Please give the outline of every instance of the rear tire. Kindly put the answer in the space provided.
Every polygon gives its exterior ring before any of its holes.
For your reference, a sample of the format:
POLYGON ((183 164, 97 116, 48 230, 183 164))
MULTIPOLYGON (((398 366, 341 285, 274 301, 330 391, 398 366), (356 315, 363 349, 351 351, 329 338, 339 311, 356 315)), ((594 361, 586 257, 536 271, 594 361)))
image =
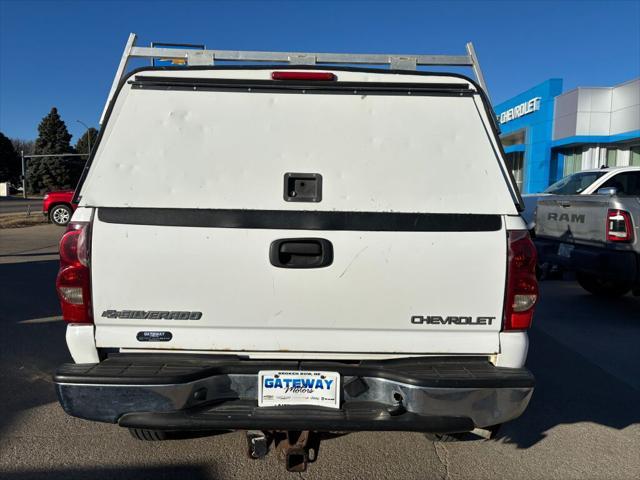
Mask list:
POLYGON ((605 280, 589 274, 583 273, 576 273, 576 279, 580 286, 588 292, 597 296, 613 298, 625 295, 631 290, 632 285, 625 282, 619 282, 612 280, 605 280))
POLYGON ((70 221, 72 214, 71 208, 66 205, 56 205, 50 210, 49 217, 52 223, 59 226, 66 226, 70 221))
POLYGON ((163 431, 133 428, 129 428, 129 431, 133 438, 143 441, 161 441, 167 439, 167 434, 163 431))

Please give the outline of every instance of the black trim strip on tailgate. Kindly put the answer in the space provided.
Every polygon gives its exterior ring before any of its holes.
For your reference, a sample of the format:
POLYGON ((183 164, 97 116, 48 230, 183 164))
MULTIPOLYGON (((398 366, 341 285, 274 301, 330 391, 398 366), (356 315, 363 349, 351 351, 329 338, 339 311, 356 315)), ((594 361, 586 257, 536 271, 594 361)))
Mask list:
POLYGON ((128 82, 135 89, 202 91, 216 91, 262 93, 266 92, 320 94, 375 95, 456 96, 472 96, 476 91, 469 88, 469 84, 459 83, 376 82, 334 81, 280 81, 253 79, 238 79, 148 76, 137 75, 128 82))
POLYGON ((468 232, 473 231, 496 231, 501 229, 502 223, 500 215, 484 214, 406 213, 386 212, 303 211, 273 210, 209 209, 145 208, 118 208, 104 207, 98 209, 98 219, 103 222, 118 224, 189 227, 260 229, 366 231, 468 232))

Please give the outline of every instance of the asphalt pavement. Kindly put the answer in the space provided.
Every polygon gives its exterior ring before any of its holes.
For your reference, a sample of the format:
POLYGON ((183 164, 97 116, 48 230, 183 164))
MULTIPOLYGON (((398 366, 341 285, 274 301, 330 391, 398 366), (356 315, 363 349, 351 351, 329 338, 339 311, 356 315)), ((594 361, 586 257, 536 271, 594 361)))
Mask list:
MULTIPOLYGON (((425 479, 490 478, 515 479, 640 479, 640 298, 628 296, 615 300, 598 299, 586 293, 572 281, 555 281, 541 283, 541 300, 532 329, 528 366, 537 378, 537 385, 530 406, 522 417, 505 425, 496 440, 470 440, 453 443, 434 443, 419 433, 354 433, 322 442, 318 459, 301 478, 425 479)), ((61 320, 53 283, 57 270, 56 246, 63 229, 50 225, 0 231, 0 406, 0 477, 4 479, 81 479, 179 478, 190 479, 299 478, 287 472, 272 454, 262 460, 248 460, 242 432, 189 440, 175 440, 153 443, 134 440, 127 431, 114 425, 94 423, 66 416, 57 403, 50 376, 58 364, 70 361, 64 340, 65 326, 61 320)))
POLYGON ((26 213, 30 210, 31 213, 42 213, 42 199, 24 199, 20 197, 0 197, 0 215, 14 213, 26 213))

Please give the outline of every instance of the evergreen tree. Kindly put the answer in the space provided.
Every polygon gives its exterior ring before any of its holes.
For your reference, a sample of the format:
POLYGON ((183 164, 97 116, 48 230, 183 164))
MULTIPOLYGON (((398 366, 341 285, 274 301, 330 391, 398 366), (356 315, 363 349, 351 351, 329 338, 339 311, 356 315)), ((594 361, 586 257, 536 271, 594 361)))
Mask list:
POLYGON ((90 127, 79 139, 76 144, 75 149, 77 153, 89 153, 89 145, 93 149, 96 143, 98 131, 94 128, 90 127))
POLYGON ((28 185, 28 190, 33 193, 41 193, 52 190, 74 187, 77 180, 74 176, 73 167, 69 161, 70 157, 64 158, 64 153, 72 153, 73 149, 70 144, 71 137, 64 122, 60 117, 55 107, 43 118, 38 127, 39 135, 35 144, 35 154, 61 154, 61 157, 55 157, 32 159, 28 161, 27 175, 28 185))
POLYGON ((9 181, 16 186, 19 182, 21 171, 21 160, 19 155, 16 151, 10 139, 0 132, 0 182, 4 182, 9 181))

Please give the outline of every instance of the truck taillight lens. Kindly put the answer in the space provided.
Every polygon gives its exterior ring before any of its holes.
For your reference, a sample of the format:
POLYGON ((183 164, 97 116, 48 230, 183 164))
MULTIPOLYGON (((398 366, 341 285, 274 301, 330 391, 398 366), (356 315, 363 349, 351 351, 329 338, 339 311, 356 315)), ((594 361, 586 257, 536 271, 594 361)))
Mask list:
POLYGON ((608 242, 629 242, 633 241, 633 231, 631 217, 628 211, 609 209, 607 215, 606 236, 608 242))
POLYGON ((60 266, 56 281, 56 288, 61 304, 63 319, 71 323, 92 323, 89 258, 90 228, 88 223, 73 222, 69 225, 60 242, 59 248, 60 260, 60 266))
POLYGON ((533 319, 534 308, 538 298, 538 284, 536 276, 536 270, 537 256, 535 247, 527 230, 508 231, 508 262, 506 299, 504 323, 504 330, 521 330, 529 328, 533 319))

